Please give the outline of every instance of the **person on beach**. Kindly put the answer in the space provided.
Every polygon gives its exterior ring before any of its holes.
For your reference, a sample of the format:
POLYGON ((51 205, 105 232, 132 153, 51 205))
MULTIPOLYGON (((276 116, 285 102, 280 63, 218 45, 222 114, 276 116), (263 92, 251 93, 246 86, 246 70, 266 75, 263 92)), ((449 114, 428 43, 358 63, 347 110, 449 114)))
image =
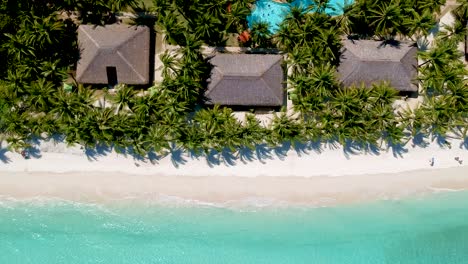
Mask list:
POLYGON ((29 157, 28 153, 24 150, 23 151, 22 149, 21 154, 24 159, 29 159, 29 157))
POLYGON ((430 166, 434 166, 435 161, 434 157, 432 157, 429 162, 430 162, 430 166))

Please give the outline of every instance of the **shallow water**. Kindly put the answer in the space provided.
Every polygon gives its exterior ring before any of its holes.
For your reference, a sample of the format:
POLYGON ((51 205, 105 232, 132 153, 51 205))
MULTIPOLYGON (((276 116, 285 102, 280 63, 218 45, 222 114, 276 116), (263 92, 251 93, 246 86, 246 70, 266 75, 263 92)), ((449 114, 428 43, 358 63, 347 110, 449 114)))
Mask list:
MULTIPOLYGON (((255 7, 251 14, 247 18, 248 23, 251 28, 255 23, 264 22, 268 23, 271 33, 277 32, 281 23, 284 19, 290 10, 290 6, 294 6, 306 8, 314 4, 313 0, 294 0, 291 4, 283 3, 279 3, 272 0, 259 0, 255 2, 255 7)), ((346 4, 350 4, 354 2, 354 0, 329 0, 329 7, 325 9, 326 13, 334 16, 337 15, 341 15, 343 12, 343 8, 346 4)))
POLYGON ((323 208, 251 208, 237 209, 195 205, 189 206, 161 205, 156 204, 138 205, 128 202, 110 206, 101 206, 60 201, 15 201, 4 199, 0 204, 0 263, 160 263, 366 263, 468 263, 468 192, 455 192, 397 201, 384 201, 358 205, 323 208))

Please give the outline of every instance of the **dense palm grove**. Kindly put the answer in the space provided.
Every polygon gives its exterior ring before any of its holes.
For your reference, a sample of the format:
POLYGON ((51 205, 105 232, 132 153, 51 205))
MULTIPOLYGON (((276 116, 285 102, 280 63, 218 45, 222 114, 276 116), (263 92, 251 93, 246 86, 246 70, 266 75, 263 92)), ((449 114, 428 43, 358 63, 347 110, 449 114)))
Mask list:
POLYGON ((241 122, 233 116, 231 108, 203 108, 203 94, 211 67, 201 51, 202 44, 224 46, 230 33, 240 33, 248 29, 246 19, 254 0, 229 1, 225 0, 154 0, 153 6, 149 8, 135 0, 92 1, 88 0, 60 0, 24 1, 0 0, 0 61, 5 62, 0 65, 0 133, 13 149, 18 150, 31 147, 36 138, 63 137, 69 144, 80 143, 91 149, 98 144, 112 146, 118 151, 132 150, 143 156, 152 151, 162 154, 175 148, 207 153, 212 149, 234 152, 246 148, 252 149, 259 144, 279 145, 284 142, 327 141, 360 147, 369 146, 387 147, 405 143, 412 137, 444 137, 448 135, 466 138, 468 126, 468 86, 465 78, 468 74, 457 50, 458 43, 467 37, 468 6, 465 0, 454 12, 457 22, 438 36, 433 48, 420 50, 420 83, 424 100, 418 109, 395 109, 394 102, 400 97, 388 83, 377 83, 369 87, 344 88, 336 78, 335 68, 339 62, 342 37, 373 39, 386 41, 410 39, 424 46, 423 39, 436 24, 436 14, 445 1, 437 0, 357 0, 355 4, 346 7, 343 16, 333 17, 326 14, 327 1, 317 1, 312 13, 294 7, 281 25, 278 33, 271 34, 265 24, 253 25, 251 32, 251 48, 276 47, 288 55, 287 68, 290 74, 288 94, 294 104, 295 115, 284 111, 277 113, 268 127, 263 127, 253 114, 248 114, 245 121, 241 122), (62 84, 76 63, 79 54, 76 41, 76 30, 79 23, 107 25, 116 21, 115 13, 121 10, 141 12, 132 23, 150 25, 156 32, 164 33, 167 41, 181 47, 176 53, 168 52, 162 55, 164 81, 143 92, 137 87, 120 86, 115 94, 108 94, 104 89, 98 97, 95 88, 75 84, 71 93, 62 88, 62 84), (110 102, 111 107, 102 107, 104 102, 110 102))

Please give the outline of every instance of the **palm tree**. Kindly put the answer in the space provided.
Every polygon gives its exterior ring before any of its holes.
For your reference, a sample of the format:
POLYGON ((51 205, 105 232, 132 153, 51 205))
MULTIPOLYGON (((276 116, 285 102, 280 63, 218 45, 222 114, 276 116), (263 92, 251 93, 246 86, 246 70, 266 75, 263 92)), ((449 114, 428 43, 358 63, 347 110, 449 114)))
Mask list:
POLYGON ((389 82, 378 82, 380 83, 376 83, 372 84, 370 91, 370 98, 374 104, 387 105, 392 105, 394 102, 398 97, 398 91, 392 87, 391 87, 389 82))
POLYGON ((253 47, 258 48, 267 48, 272 46, 271 38, 272 36, 269 30, 269 24, 265 22, 259 22, 252 25, 251 32, 251 38, 253 47))
POLYGON ((329 0, 314 0, 314 8, 315 12, 321 13, 325 13, 326 9, 328 9, 332 6, 329 4, 329 0))
POLYGON ((45 61, 40 64, 42 65, 37 68, 39 68, 41 72, 40 73, 43 77, 48 79, 57 84, 61 84, 61 82, 65 79, 66 79, 67 75, 65 67, 61 67, 59 66, 61 63, 60 59, 58 59, 54 61, 45 61))
POLYGON ((453 108, 453 103, 450 101, 454 99, 449 95, 445 95, 443 96, 431 97, 427 99, 425 104, 422 105, 422 109, 427 117, 432 130, 430 131, 434 134, 439 135, 446 135, 450 131, 454 124, 453 121, 457 119, 455 117, 456 113, 456 109, 453 108))
POLYGON ((94 101, 93 95, 93 91, 84 87, 80 85, 76 93, 68 93, 63 90, 59 90, 58 92, 54 94, 54 108, 50 111, 57 116, 59 122, 64 125, 68 124, 74 121, 79 120, 79 118, 87 115, 90 109, 93 109, 92 104, 94 101))
POLYGON ((113 12, 123 11, 125 8, 129 7, 133 7, 136 5, 137 1, 135 0, 110 0, 112 1, 107 1, 107 3, 106 7, 110 9, 113 12))
POLYGON ((206 153, 208 153, 210 148, 214 148, 215 150, 220 151, 225 147, 229 148, 233 151, 235 148, 240 146, 240 139, 238 134, 240 126, 240 124, 232 114, 232 110, 229 108, 221 108, 217 105, 210 109, 202 109, 196 113, 193 119, 194 122, 201 131, 203 131, 203 147, 206 153))
POLYGON ((334 27, 334 26, 327 30, 325 29, 319 31, 319 37, 317 45, 322 52, 320 57, 322 62, 329 62, 333 65, 337 65, 339 61, 340 52, 342 45, 339 29, 334 27))
POLYGON ((124 86, 119 89, 118 89, 116 94, 114 98, 113 96, 112 102, 114 103, 115 111, 116 116, 120 111, 124 110, 125 111, 129 111, 133 108, 134 98, 137 92, 133 89, 135 88, 129 86, 123 85, 124 86))
POLYGON ((170 52, 171 51, 166 50, 163 54, 160 55, 160 59, 163 65, 162 68, 162 73, 161 73, 163 78, 171 78, 175 77, 175 76, 178 71, 180 67, 179 62, 175 55, 170 52))
POLYGON ((160 15, 161 20, 159 24, 162 28, 163 32, 165 35, 165 41, 171 44, 180 44, 181 38, 183 38, 183 36, 182 32, 183 32, 187 31, 183 24, 178 19, 177 13, 173 13, 168 11, 164 11, 164 15, 160 15))
POLYGON ((200 50, 201 47, 203 43, 199 40, 193 35, 186 32, 183 32, 183 34, 184 38, 182 39, 181 46, 180 50, 179 50, 183 57, 183 63, 189 65, 195 62, 195 61, 199 61, 202 57, 200 50))
POLYGON ((455 14, 456 21, 455 23, 461 25, 458 27, 464 27, 465 29, 464 31, 460 30, 461 36, 464 36, 465 40, 465 60, 468 61, 468 3, 465 1, 457 1, 459 5, 457 7, 453 12, 454 16, 455 14))
POLYGON ((405 127, 396 121, 392 121, 394 122, 389 122, 384 132, 384 138, 389 146, 401 145, 405 145, 408 141, 409 140, 405 132, 405 127))
POLYGON ((313 69, 314 64, 313 63, 314 59, 313 58, 313 54, 311 54, 311 49, 307 48, 295 48, 288 54, 286 62, 288 69, 290 70, 291 76, 295 76, 304 75, 312 69, 313 69))
POLYGON ((244 122, 239 133, 239 137, 242 139, 241 145, 249 148, 250 149, 254 149, 257 144, 263 143, 265 136, 265 128, 261 124, 259 120, 252 113, 246 114, 244 122))
POLYGON ((421 14, 422 13, 428 12, 432 14, 441 12, 440 11, 440 7, 444 5, 446 2, 446 0, 424 0, 420 1, 417 1, 416 5, 412 5, 411 1, 409 1, 409 3, 410 7, 415 9, 415 11, 421 14))
POLYGON ((352 31, 352 21, 350 18, 351 11, 353 10, 353 4, 346 0, 345 0, 343 5, 339 5, 339 8, 341 8, 343 12, 341 15, 337 16, 337 25, 341 28, 339 29, 347 35, 350 35, 352 31))
POLYGON ((168 126, 157 124, 158 125, 153 125, 149 127, 149 130, 145 140, 145 144, 149 145, 153 151, 157 153, 161 153, 170 148, 169 141, 171 140, 170 135, 170 131, 168 126))
POLYGON ((436 73, 440 73, 449 61, 457 60, 461 56, 457 50, 457 43, 453 41, 436 40, 435 44, 435 48, 428 51, 424 51, 419 53, 420 59, 424 61, 419 67, 428 67, 436 73))
POLYGON ((197 39, 203 39, 208 44, 220 42, 220 33, 217 29, 224 25, 219 18, 208 13, 202 15, 195 18, 193 22, 197 25, 194 28, 194 33, 197 39))
POLYGON ((293 101, 295 110, 304 113, 320 111, 331 96, 333 91, 337 89, 338 83, 334 67, 329 64, 325 64, 313 68, 307 75, 297 75, 291 79, 291 86, 293 87, 290 91, 290 96, 293 101))
POLYGON ((27 88, 29 94, 25 101, 28 106, 32 107, 31 111, 41 112, 45 112, 47 113, 53 104, 53 98, 56 91, 54 84, 45 80, 46 79, 41 79, 34 82, 27 88))
POLYGON ((96 110, 95 120, 95 124, 97 127, 95 133, 95 140, 101 141, 102 143, 113 142, 114 140, 114 131, 113 120, 115 116, 113 109, 109 108, 103 108, 105 109, 100 109, 96 110))
POLYGON ((377 9, 370 10, 372 15, 368 17, 373 21, 370 24, 370 26, 375 26, 375 31, 377 35, 384 36, 395 36, 399 32, 401 25, 402 16, 401 12, 401 8, 398 2, 393 3, 383 3, 377 7, 377 9))
POLYGON ((429 32, 436 24, 433 13, 427 11, 421 14, 413 10, 411 18, 407 18, 403 20, 403 25, 405 29, 405 33, 409 36, 414 36, 416 40, 423 36, 428 36, 429 32))
POLYGON ((286 16, 282 23, 282 24, 286 25, 291 28, 298 28, 303 22, 306 16, 307 12, 307 8, 301 6, 297 7, 298 6, 292 6, 289 12, 286 16))
POLYGON ((289 116, 286 112, 282 111, 281 113, 277 114, 275 113, 269 128, 269 137, 267 137, 268 142, 274 146, 282 143, 285 141, 293 142, 299 142, 303 141, 304 137, 304 126, 300 119, 289 116))
POLYGON ((27 123, 30 117, 30 113, 25 111, 13 110, 9 110, 6 115, 2 117, 2 122, 4 123, 2 132, 8 136, 17 136, 23 139, 27 138, 30 134, 30 128, 27 123))
POLYGON ((243 31, 247 29, 246 17, 250 14, 251 11, 248 5, 247 1, 237 1, 233 2, 229 2, 228 5, 230 9, 226 16, 227 21, 225 25, 225 30, 229 31, 230 32, 238 33, 243 31))
POLYGON ((158 19, 157 16, 156 8, 153 8, 146 6, 144 2, 138 3, 139 2, 134 2, 131 6, 134 16, 131 20, 130 24, 135 25, 142 25, 146 26, 150 28, 150 30, 154 31, 154 27, 158 19))

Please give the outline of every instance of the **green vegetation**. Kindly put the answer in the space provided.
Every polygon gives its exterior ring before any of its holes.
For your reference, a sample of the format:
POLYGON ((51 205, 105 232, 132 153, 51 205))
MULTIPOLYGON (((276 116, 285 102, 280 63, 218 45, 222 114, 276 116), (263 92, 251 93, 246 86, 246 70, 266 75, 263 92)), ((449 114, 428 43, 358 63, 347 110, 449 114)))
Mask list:
POLYGON ((258 48, 275 46, 288 54, 287 68, 291 71, 288 93, 294 104, 295 114, 277 113, 268 127, 263 127, 253 114, 248 114, 245 122, 239 122, 228 107, 202 108, 203 94, 211 68, 201 52, 201 45, 223 45, 229 33, 239 33, 247 29, 245 18, 250 11, 251 0, 233 1, 221 0, 155 0, 150 7, 134 0, 93 1, 89 0, 59 1, 24 1, 0 0, 0 56, 2 63, 0 67, 0 132, 14 150, 30 147, 33 139, 38 137, 47 138, 59 134, 70 144, 78 143, 92 148, 99 144, 114 146, 119 151, 130 149, 143 156, 152 151, 161 154, 179 148, 207 154, 210 149, 235 152, 245 147, 254 149, 257 144, 279 145, 284 142, 323 141, 336 141, 349 146, 393 146, 407 142, 411 136, 432 135, 443 137, 453 134, 466 139, 468 126, 468 94, 467 73, 456 47, 466 36, 467 10, 465 2, 455 11, 457 23, 445 33, 438 36, 433 49, 421 51, 420 82, 424 99, 419 108, 398 111, 393 105, 398 96, 388 83, 377 83, 369 87, 343 88, 335 76, 335 68, 339 61, 342 37, 384 39, 400 38, 417 40, 426 35, 435 24, 435 13, 444 2, 437 0, 392 0, 388 1, 358 0, 340 17, 331 17, 322 12, 307 13, 295 8, 283 23, 279 32, 271 36, 262 24, 252 30, 252 46, 258 48), (120 10, 143 11, 133 23, 152 26, 157 32, 165 33, 168 42, 182 46, 176 53, 168 52, 162 55, 164 81, 143 94, 137 88, 121 86, 115 95, 104 93, 105 100, 112 103, 111 107, 104 108, 95 104, 98 97, 95 89, 76 84, 70 93, 62 88, 64 80, 74 68, 79 55, 76 40, 77 23, 105 24, 115 22, 115 13, 120 10))

